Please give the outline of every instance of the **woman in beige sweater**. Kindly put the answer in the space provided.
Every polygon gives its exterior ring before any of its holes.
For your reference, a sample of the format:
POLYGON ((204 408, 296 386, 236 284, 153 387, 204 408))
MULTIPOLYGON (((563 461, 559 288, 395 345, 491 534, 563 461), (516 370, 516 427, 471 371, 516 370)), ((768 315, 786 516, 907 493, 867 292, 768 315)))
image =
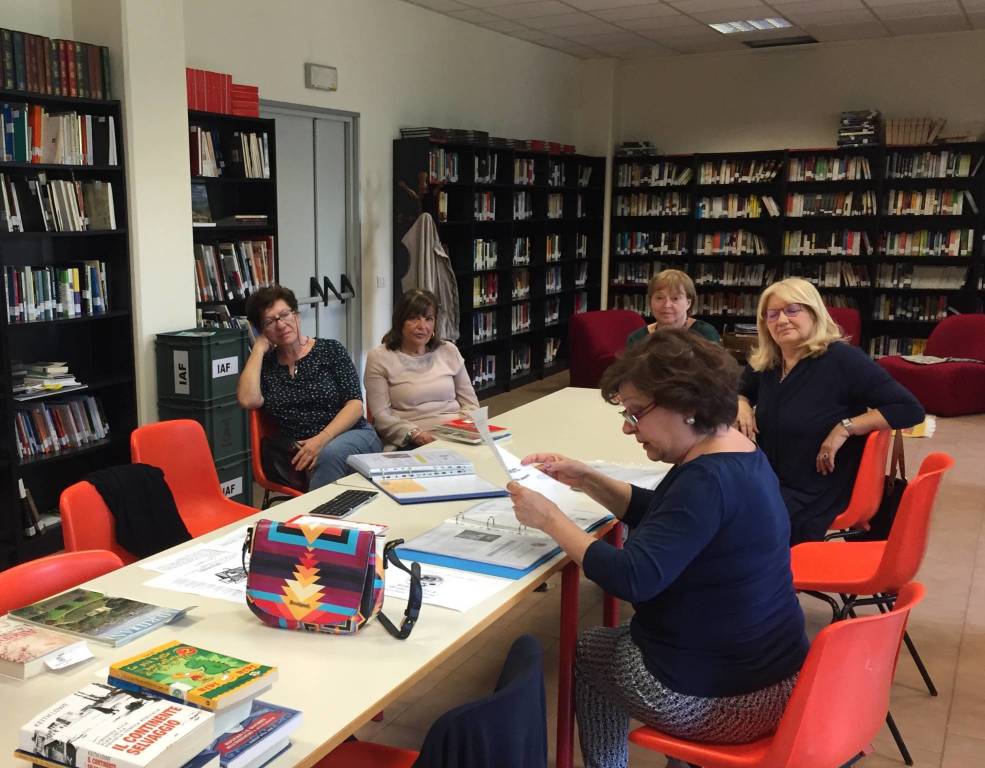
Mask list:
POLYGON ((369 412, 386 449, 409 448, 432 442, 435 438, 428 430, 447 420, 456 418, 478 408, 478 401, 462 356, 454 344, 441 340, 435 331, 438 311, 437 299, 429 290, 411 289, 403 294, 394 310, 392 327, 383 339, 383 343, 368 353, 364 378, 369 412))

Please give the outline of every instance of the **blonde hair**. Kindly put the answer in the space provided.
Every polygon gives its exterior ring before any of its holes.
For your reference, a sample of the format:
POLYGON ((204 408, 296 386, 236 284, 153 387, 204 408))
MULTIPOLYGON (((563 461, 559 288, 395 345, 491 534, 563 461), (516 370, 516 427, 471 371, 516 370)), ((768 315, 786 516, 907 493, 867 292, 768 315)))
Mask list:
POLYGON ((780 364, 782 359, 781 350, 768 331, 765 315, 769 300, 775 296, 788 303, 799 303, 814 316, 814 331, 801 345, 801 349, 806 351, 807 357, 816 357, 826 352, 831 343, 843 340, 841 330, 830 315, 817 289, 808 281, 798 278, 788 278, 768 286, 760 296, 757 312, 757 326, 758 344, 748 358, 749 365, 756 371, 768 370, 780 364))
POLYGON ((695 286, 690 276, 681 270, 673 269, 664 269, 653 276, 649 281, 647 291, 647 305, 650 306, 653 296, 658 290, 665 289, 672 291, 681 291, 689 301, 687 316, 691 315, 697 299, 695 286))

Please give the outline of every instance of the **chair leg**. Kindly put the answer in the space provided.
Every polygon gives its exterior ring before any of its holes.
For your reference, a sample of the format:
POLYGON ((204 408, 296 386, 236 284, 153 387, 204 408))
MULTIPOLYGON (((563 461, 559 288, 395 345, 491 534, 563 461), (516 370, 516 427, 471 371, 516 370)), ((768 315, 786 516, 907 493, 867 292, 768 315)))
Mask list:
POLYGON ((265 510, 269 507, 270 503, 270 495, 271 493, 269 489, 265 489, 263 500, 261 506, 261 510, 265 510))
POLYGON ((938 692, 929 673, 908 633, 904 632, 903 640, 931 696, 937 696, 938 692))
POLYGON ((890 731, 904 761, 907 766, 913 766, 913 760, 908 750, 900 732, 890 712, 887 712, 886 723, 890 731))

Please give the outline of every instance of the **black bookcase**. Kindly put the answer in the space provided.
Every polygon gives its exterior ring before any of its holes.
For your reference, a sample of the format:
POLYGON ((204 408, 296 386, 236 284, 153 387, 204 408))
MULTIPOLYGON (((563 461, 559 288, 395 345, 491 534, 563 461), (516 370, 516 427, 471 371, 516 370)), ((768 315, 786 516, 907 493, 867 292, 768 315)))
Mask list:
MULTIPOLYGON (((40 105, 50 113, 71 112, 113 118, 119 163, 114 165, 69 165, 14 162, 0 162, 0 172, 8 178, 36 179, 42 173, 48 180, 111 182, 116 229, 107 230, 7 232, 7 226, 0 227, 0 261, 4 268, 5 307, 9 308, 13 294, 7 268, 78 267, 82 261, 95 260, 105 262, 108 310, 101 314, 86 314, 70 319, 16 321, 5 308, 0 320, 0 375, 4 392, 0 412, 1 439, 0 458, 0 567, 56 551, 63 546, 60 525, 34 534, 19 497, 18 480, 24 483, 42 514, 57 511, 61 491, 98 468, 129 462, 129 435, 137 425, 131 302, 131 267, 120 102, 54 96, 5 90, 0 91, 0 103, 40 105), (64 448, 57 453, 19 458, 14 413, 41 402, 48 406, 87 394, 99 399, 110 428, 108 436, 77 448, 64 448), (11 361, 67 361, 71 372, 88 388, 60 395, 55 393, 27 402, 14 401, 11 387, 11 361)), ((20 205, 37 204, 37 199, 20 200, 20 205)))
POLYGON ((605 158, 573 154, 552 154, 498 146, 440 143, 422 137, 394 140, 393 301, 402 294, 401 281, 409 266, 409 254, 400 241, 419 215, 417 204, 400 182, 416 192, 421 172, 442 186, 431 186, 421 202, 424 211, 433 215, 456 276, 459 295, 460 335, 457 343, 482 398, 567 369, 567 321, 574 314, 600 308, 605 168, 605 158), (491 375, 488 364, 494 361, 495 372, 491 375))
MULTIPOLYGON (((277 243, 276 151, 275 120, 190 110, 188 114, 190 137, 194 127, 209 132, 212 137, 219 169, 219 176, 196 175, 193 162, 192 186, 205 186, 212 219, 216 226, 193 226, 193 238, 197 255, 203 245, 218 249, 219 244, 230 243, 237 244, 244 241, 265 242, 271 251, 274 269, 268 280, 261 280, 260 285, 276 284, 278 258, 277 243), (239 138, 240 134, 267 135, 266 150, 270 173, 260 178, 247 176, 239 138), (236 215, 266 215, 265 222, 236 223, 229 220, 236 215)), ((196 295, 198 309, 213 307, 217 303, 224 303, 232 316, 245 315, 245 298, 237 293, 233 275, 226 274, 226 284, 231 292, 220 298, 211 299, 196 295)), ((202 275, 196 265, 197 286, 202 275)), ((190 152, 195 150, 194 140, 190 140, 190 152)))
POLYGON ((916 352, 935 325, 947 312, 979 312, 985 295, 982 237, 985 220, 985 143, 964 143, 927 146, 828 148, 616 159, 614 168, 609 287, 609 307, 636 309, 649 318, 645 295, 647 279, 659 269, 674 267, 687 270, 698 288, 696 315, 723 330, 737 323, 754 323, 756 302, 763 286, 788 276, 802 277, 816 284, 830 306, 856 307, 862 316, 862 345, 873 355, 916 352))

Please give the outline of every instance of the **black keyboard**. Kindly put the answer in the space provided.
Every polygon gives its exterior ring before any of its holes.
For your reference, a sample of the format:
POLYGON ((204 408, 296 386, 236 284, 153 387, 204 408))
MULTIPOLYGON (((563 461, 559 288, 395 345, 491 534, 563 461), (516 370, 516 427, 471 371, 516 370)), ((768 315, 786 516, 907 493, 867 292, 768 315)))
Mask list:
POLYGON ((359 507, 367 503, 377 495, 377 491, 365 490, 347 490, 342 493, 308 512, 307 514, 335 517, 342 517, 359 507))

